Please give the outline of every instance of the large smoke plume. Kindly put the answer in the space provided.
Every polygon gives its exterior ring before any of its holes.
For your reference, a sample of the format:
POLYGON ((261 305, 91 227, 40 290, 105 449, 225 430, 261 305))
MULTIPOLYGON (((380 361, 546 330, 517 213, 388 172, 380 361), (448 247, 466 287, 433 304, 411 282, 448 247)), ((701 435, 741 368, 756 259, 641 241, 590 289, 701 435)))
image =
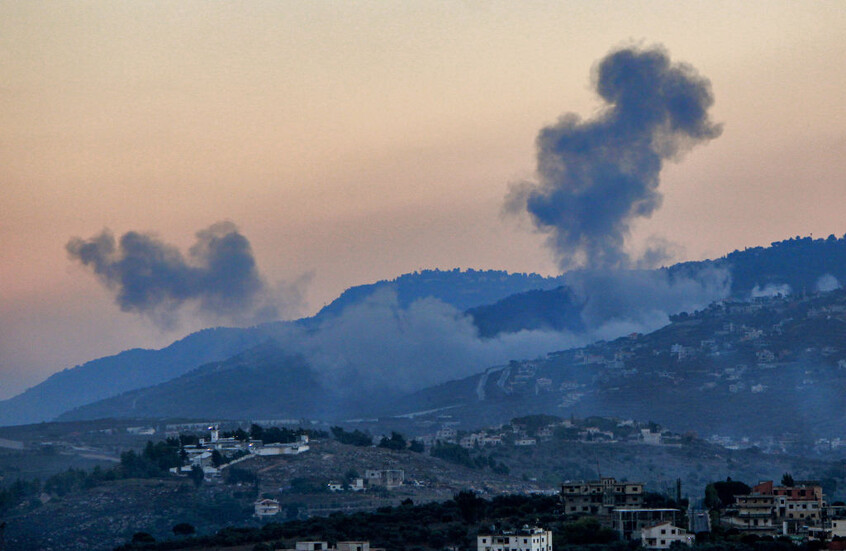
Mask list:
POLYGON ((153 235, 131 231, 126 233, 117 241, 111 232, 106 230, 90 239, 73 238, 65 246, 71 257, 92 269, 104 284, 115 292, 115 300, 123 311, 141 313, 162 324, 172 324, 179 309, 190 304, 206 319, 223 322, 244 323, 274 319, 278 314, 278 305, 258 271, 250 243, 231 222, 219 222, 196 233, 196 242, 184 256, 177 248, 162 241, 153 235))
POLYGON ((382 289, 351 305, 338 314, 324 317, 317 326, 307 330, 291 325, 280 327, 276 338, 283 347, 306 357, 327 386, 342 394, 387 391, 413 391, 449 380, 472 375, 509 360, 542 357, 548 352, 586 345, 599 339, 612 339, 634 332, 650 332, 667 324, 671 314, 700 308, 727 295, 731 278, 725 269, 706 269, 691 277, 672 277, 664 270, 590 273, 577 271, 568 275, 568 283, 582 302, 583 330, 576 332, 539 329, 499 334, 491 338, 481 338, 471 316, 436 298, 419 299, 402 308, 394 290, 382 289))
POLYGON ((556 124, 543 129, 537 139, 537 182, 512 186, 505 209, 512 212, 527 211, 537 230, 549 234, 548 241, 562 269, 585 267, 596 269, 630 268, 633 262, 623 248, 634 219, 650 216, 660 205, 659 176, 664 160, 678 159, 692 146, 719 136, 721 127, 710 122, 707 111, 714 102, 709 82, 688 65, 672 63, 664 48, 654 47, 647 49, 627 48, 614 51, 600 61, 595 74, 595 90, 608 105, 595 119, 582 121, 576 114, 565 114, 556 124))

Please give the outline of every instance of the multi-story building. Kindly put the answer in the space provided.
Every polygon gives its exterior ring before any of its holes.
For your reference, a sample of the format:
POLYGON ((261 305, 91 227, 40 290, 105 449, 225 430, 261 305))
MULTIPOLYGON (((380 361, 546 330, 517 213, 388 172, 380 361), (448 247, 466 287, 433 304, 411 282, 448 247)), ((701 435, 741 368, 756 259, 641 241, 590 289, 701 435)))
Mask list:
POLYGON ((597 481, 587 481, 562 484, 561 493, 561 500, 564 507, 564 513, 568 515, 588 515, 610 518, 614 509, 623 507, 634 508, 640 508, 643 504, 643 484, 635 482, 619 482, 611 477, 604 477, 597 481))
POLYGON ((764 481, 753 487, 749 495, 735 496, 735 504, 723 520, 724 524, 743 531, 761 534, 787 534, 807 533, 811 530, 822 528, 826 509, 821 486, 811 482, 801 482, 792 486, 775 486, 772 481, 764 481))
POLYGON ((728 525, 739 530, 749 532, 761 534, 771 534, 777 530, 777 498, 771 494, 752 493, 748 495, 735 496, 734 515, 725 517, 724 522, 728 525))
POLYGON ((494 533, 485 533, 477 535, 477 551, 552 551, 552 532, 541 528, 524 526, 521 530, 511 531, 502 531, 494 533))

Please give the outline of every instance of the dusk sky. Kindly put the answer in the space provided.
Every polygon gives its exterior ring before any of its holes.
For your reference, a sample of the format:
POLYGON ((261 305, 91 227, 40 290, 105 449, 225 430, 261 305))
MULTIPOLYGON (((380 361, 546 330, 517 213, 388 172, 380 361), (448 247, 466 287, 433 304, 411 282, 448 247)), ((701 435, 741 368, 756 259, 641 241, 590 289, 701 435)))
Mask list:
POLYGON ((510 185, 535 179, 537 134, 567 112, 590 118, 603 107, 591 81, 596 62, 620 45, 663 46, 674 62, 687 63, 710 82, 715 102, 709 114, 723 132, 661 171, 663 205, 634 226, 626 247, 637 252, 652 238, 672 242, 676 260, 702 259, 798 235, 846 234, 846 10, 843 2, 258 2, 6 2, 0 3, 0 182, 0 399, 12 396, 56 371, 131 347, 160 347, 210 322, 185 314, 165 328, 141 314, 121 311, 112 292, 65 250, 72 237, 91 238, 107 228, 118 237, 129 231, 150 232, 187 253, 199 232, 223 220, 233 223, 252 246, 260 275, 283 297, 280 316, 289 319, 313 313, 348 287, 427 268, 475 268, 556 274, 556 259, 528 220, 502 214, 510 185))

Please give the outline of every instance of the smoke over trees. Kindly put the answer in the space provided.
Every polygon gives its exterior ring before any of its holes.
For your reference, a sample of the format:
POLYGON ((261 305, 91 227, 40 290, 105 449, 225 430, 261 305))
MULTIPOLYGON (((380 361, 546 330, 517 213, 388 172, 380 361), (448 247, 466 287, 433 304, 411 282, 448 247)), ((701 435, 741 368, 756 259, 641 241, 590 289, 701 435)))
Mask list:
POLYGON ((671 62, 665 49, 654 47, 649 49, 625 48, 612 52, 599 62, 595 78, 596 93, 609 105, 596 119, 582 120, 575 114, 564 115, 556 124, 542 129, 537 138, 537 183, 527 182, 513 186, 506 200, 506 211, 527 212, 538 231, 548 234, 548 242, 563 270, 583 267, 598 269, 628 268, 633 262, 623 248, 634 219, 650 216, 660 205, 659 176, 664 160, 677 160, 691 147, 719 136, 721 127, 710 122, 707 111, 714 102, 708 80, 698 75, 691 66, 671 62))

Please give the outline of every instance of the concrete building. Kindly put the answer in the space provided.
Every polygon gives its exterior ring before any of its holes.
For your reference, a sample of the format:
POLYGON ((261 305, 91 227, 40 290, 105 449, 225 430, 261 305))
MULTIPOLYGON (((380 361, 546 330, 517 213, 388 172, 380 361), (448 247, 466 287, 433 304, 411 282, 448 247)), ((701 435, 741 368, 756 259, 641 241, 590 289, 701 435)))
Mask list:
POLYGON ((269 499, 260 499, 254 503, 255 516, 259 518, 276 515, 280 512, 280 505, 277 500, 269 499))
POLYGON ((404 481, 404 470, 393 469, 379 470, 369 469, 365 471, 365 481, 369 487, 374 487, 378 486, 390 489, 398 487, 402 485, 404 481))
POLYGON ((494 533, 485 533, 477 535, 477 551, 552 551, 552 532, 541 528, 524 526, 521 530, 511 531, 502 531, 494 533))
POLYGON ((622 507, 637 508, 643 506, 643 484, 634 482, 617 482, 614 478, 604 477, 597 481, 592 481, 569 483, 562 484, 560 496, 566 515, 589 515, 610 518, 614 509, 622 507))
POLYGON ((640 537, 642 546, 647 549, 669 549, 673 543, 681 543, 688 546, 692 546, 695 541, 695 537, 683 529, 676 527, 670 522, 663 522, 652 526, 642 528, 640 537))
POLYGON ((771 534, 777 531, 776 516, 776 497, 771 494, 752 493, 748 495, 735 496, 734 515, 726 516, 723 522, 729 526, 745 532, 755 533, 761 535, 771 534))

